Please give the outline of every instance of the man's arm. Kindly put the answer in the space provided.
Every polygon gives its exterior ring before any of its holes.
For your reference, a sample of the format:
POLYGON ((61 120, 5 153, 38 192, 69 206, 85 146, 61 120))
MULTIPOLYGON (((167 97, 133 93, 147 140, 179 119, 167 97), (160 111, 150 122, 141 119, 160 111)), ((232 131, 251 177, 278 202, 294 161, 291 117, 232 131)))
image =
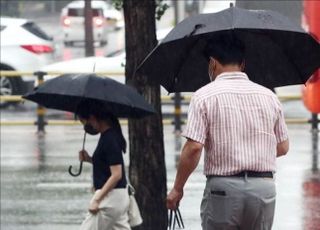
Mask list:
POLYGON ((277 144, 277 157, 280 157, 286 155, 289 149, 289 141, 288 139, 284 141, 277 144))
POLYGON ((174 210, 178 207, 179 203, 183 196, 183 188, 187 180, 192 172, 194 171, 198 164, 200 159, 201 153, 203 146, 201 143, 188 139, 183 148, 181 153, 180 160, 177 172, 173 189, 171 191, 167 197, 167 208, 170 209, 174 209, 174 210))

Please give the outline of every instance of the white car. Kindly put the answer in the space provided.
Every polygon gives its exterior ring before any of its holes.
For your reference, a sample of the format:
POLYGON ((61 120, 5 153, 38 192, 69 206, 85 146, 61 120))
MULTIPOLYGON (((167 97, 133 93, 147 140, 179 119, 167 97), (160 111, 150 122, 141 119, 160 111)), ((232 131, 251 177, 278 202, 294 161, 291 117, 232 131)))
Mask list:
MULTIPOLYGON (((1 40, 0 44, 1 49, 0 60, 0 70, 6 70, 30 72, 36 71, 43 66, 50 64, 53 60, 54 56, 54 45, 51 37, 49 36, 33 22, 26 19, 8 18, 2 17, 0 18, 1 40)), ((17 77, 0 77, 0 95, 20 95, 25 93, 33 87, 35 77, 32 78, 27 76, 21 76, 17 77)), ((0 102, 0 108, 9 104, 5 102, 0 102)))
MULTIPOLYGON (((40 71, 50 72, 73 73, 103 72, 108 73, 107 75, 123 83, 124 83, 125 61, 125 50, 119 50, 104 57, 100 57, 96 56, 80 58, 59 62, 54 63, 43 67, 40 71)), ((172 27, 168 27, 170 28, 161 29, 157 31, 157 36, 158 40, 162 40, 172 29, 172 27)), ((45 81, 46 80, 50 79, 57 76, 48 76, 50 75, 44 77, 45 81)))
MULTIPOLYGON (((80 58, 54 63, 43 67, 40 71, 50 72, 73 73, 77 73, 100 72, 109 72, 108 77, 112 77, 121 82, 124 83, 125 59, 125 50, 120 50, 112 54, 104 57, 98 57, 94 56, 90 57, 80 58)), ((45 81, 46 80, 50 79, 57 76, 48 76, 50 75, 44 77, 45 81)))
MULTIPOLYGON (((40 71, 48 72, 71 73, 79 73, 102 72, 107 74, 103 74, 109 77, 122 83, 125 83, 125 63, 126 59, 125 50, 119 50, 115 52, 104 57, 98 57, 96 56, 80 58, 54 63, 43 67, 40 71)), ((172 27, 168 27, 170 28, 161 29, 157 31, 157 37, 159 41, 163 39, 172 29, 172 27)), ((48 75, 43 78, 46 80, 48 80, 58 76, 57 75, 48 75)), ((163 95, 167 95, 167 91, 163 88, 161 90, 163 95)))
MULTIPOLYGON (((112 5, 106 3, 105 1, 95 0, 91 1, 91 5, 93 17, 92 21, 93 29, 93 35, 94 41, 98 41, 101 45, 105 45, 107 41, 107 33, 110 28, 119 28, 123 26, 124 22, 122 14, 118 11, 112 8, 112 5)), ((85 20, 84 15, 85 1, 81 0, 77 0, 70 3, 62 9, 61 16, 61 21, 63 29, 64 37, 64 41, 65 45, 73 45, 74 42, 83 42, 85 38, 84 22, 85 20)))
MULTIPOLYGON (((105 57, 89 57, 70 60, 56 63, 43 67, 41 71, 49 72, 72 73, 79 73, 102 72, 107 73, 103 75, 113 79, 121 83, 125 84, 125 50, 119 50, 119 51, 105 57)), ((163 113, 172 113, 172 106, 165 106, 161 109, 163 113)), ((161 96, 167 96, 168 92, 161 86, 161 96)), ((58 75, 52 76, 44 76, 45 81, 51 79, 58 75)), ((188 108, 187 106, 183 105, 181 108, 184 113, 186 113, 188 108)), ((192 93, 183 93, 182 96, 188 96, 192 95, 192 93)))

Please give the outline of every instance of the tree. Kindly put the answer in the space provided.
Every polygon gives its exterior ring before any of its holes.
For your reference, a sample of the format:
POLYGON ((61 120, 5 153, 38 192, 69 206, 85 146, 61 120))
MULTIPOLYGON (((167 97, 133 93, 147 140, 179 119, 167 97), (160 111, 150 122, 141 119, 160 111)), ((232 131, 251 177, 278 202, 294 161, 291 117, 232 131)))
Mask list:
POLYGON ((157 44, 155 22, 156 4, 156 0, 124 0, 123 4, 125 23, 126 66, 126 83, 134 87, 155 107, 158 114, 138 120, 129 119, 130 160, 129 173, 131 182, 136 189, 136 197, 141 210, 144 223, 136 229, 145 229, 162 230, 167 228, 167 210, 165 204, 165 200, 167 192, 166 181, 166 171, 164 157, 163 132, 160 93, 160 85, 155 85, 148 81, 147 77, 135 72, 137 66, 155 46, 157 44))
POLYGON ((85 18, 85 55, 86 57, 90 56, 94 56, 93 37, 92 16, 93 18, 91 4, 91 0, 85 0, 85 10, 84 8, 85 18))

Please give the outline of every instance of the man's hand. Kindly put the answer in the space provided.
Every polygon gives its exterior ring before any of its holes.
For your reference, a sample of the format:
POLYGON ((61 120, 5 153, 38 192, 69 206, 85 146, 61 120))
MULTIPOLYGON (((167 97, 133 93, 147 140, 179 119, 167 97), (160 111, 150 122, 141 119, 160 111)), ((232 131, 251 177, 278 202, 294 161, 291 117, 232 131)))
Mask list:
POLYGON ((167 199, 167 208, 172 210, 176 210, 178 208, 180 200, 182 199, 183 195, 183 188, 187 180, 190 175, 198 165, 201 154, 202 148, 203 148, 203 144, 197 142, 190 139, 188 139, 184 146, 180 157, 179 164, 176 177, 175 180, 174 186, 170 193, 168 194, 167 199))
POLYGON ((179 191, 174 188, 170 191, 170 192, 167 197, 167 202, 166 200, 167 206, 167 208, 171 210, 176 210, 178 208, 181 198, 182 200, 183 195, 183 191, 179 191))
POLYGON ((89 212, 93 214, 96 214, 99 210, 99 204, 98 200, 94 199, 90 202, 89 208, 89 212))
POLYGON ((288 139, 284 141, 277 144, 277 157, 280 157, 286 155, 289 149, 289 141, 288 139))

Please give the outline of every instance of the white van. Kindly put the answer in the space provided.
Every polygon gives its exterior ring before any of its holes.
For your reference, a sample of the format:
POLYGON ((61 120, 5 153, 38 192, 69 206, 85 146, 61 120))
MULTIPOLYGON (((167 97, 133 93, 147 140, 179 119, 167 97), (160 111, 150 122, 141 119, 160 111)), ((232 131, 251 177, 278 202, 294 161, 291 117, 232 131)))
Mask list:
MULTIPOLYGON (((93 35, 94 41, 98 42, 102 45, 105 45, 107 41, 107 31, 111 28, 117 28, 123 25, 123 17, 120 11, 111 8, 113 7, 104 1, 95 0, 91 1, 91 5, 93 16, 92 22, 93 24, 93 35)), ((85 38, 84 19, 84 12, 85 0, 78 0, 70 3, 62 9, 61 18, 61 22, 63 27, 64 37, 64 45, 71 46, 75 42, 83 42, 85 38)))

